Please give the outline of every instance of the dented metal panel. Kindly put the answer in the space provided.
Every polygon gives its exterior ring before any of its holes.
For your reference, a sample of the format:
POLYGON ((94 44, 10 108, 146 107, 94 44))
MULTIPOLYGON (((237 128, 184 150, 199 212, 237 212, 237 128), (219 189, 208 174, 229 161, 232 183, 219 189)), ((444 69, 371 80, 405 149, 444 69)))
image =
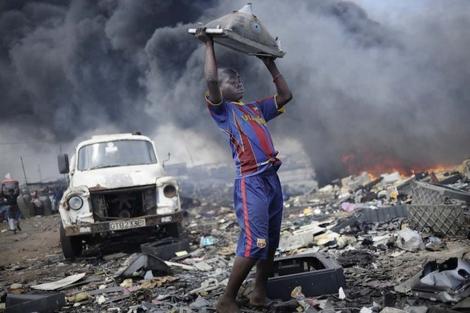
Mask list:
POLYGON ((188 240, 184 239, 165 238, 165 239, 155 242, 145 243, 141 245, 142 252, 147 254, 156 256, 164 260, 169 260, 174 257, 176 252, 185 250, 189 251, 190 246, 188 240))
MULTIPOLYGON (((215 42, 237 51, 251 55, 258 55, 278 57, 283 57, 286 53, 281 50, 279 41, 274 38, 268 31, 258 18, 252 13, 251 4, 248 4, 241 9, 228 14, 210 22, 205 25, 206 33, 212 36, 215 42)), ((192 28, 187 31, 192 34, 196 34, 196 28, 192 28)))

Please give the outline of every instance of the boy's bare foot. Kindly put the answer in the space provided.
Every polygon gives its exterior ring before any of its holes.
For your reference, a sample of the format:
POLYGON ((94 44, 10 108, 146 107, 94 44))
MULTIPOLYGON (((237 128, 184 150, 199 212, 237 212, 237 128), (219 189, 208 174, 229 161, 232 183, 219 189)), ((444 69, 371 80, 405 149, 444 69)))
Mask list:
POLYGON ((216 311, 219 313, 239 313, 240 311, 238 306, 234 300, 232 298, 222 295, 219 299, 216 305, 216 311))
POLYGON ((249 303, 254 306, 260 307, 264 307, 269 305, 270 301, 266 296, 266 295, 265 291, 261 291, 256 289, 255 288, 251 294, 250 293, 249 299, 249 303))

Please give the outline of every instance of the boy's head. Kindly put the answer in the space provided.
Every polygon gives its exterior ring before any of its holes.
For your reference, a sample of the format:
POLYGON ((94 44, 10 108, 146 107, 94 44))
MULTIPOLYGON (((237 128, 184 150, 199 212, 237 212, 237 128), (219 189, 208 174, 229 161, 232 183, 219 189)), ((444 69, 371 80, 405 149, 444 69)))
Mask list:
POLYGON ((219 69, 218 73, 219 87, 221 91, 223 98, 230 101, 238 101, 242 99, 244 94, 244 87, 239 75, 235 70, 227 68, 222 68, 224 69, 219 69))

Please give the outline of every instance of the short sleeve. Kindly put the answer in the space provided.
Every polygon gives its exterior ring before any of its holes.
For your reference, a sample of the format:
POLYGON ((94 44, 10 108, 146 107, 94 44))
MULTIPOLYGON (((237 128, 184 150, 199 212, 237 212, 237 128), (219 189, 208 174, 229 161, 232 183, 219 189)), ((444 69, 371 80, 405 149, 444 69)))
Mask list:
POLYGON ((273 119, 279 115, 284 112, 284 108, 278 109, 278 106, 275 97, 277 96, 273 96, 257 101, 256 100, 256 105, 261 111, 265 120, 268 121, 273 119))
POLYGON ((205 99, 206 103, 210 113, 213 119, 219 127, 224 128, 226 128, 227 116, 227 104, 226 102, 222 100, 219 104, 215 104, 210 101, 206 94, 205 99))

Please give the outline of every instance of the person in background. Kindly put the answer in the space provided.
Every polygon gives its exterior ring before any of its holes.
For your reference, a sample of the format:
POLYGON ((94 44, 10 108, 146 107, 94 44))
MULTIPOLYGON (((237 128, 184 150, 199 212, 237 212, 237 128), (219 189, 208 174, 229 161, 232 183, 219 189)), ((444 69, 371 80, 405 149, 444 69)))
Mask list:
POLYGON ((43 205, 40 199, 39 198, 38 191, 34 191, 32 195, 31 203, 32 201, 34 208, 34 215, 42 215, 44 214, 44 210, 43 205))
POLYGON ((14 190, 10 189, 4 196, 5 196, 5 204, 8 206, 7 213, 6 212, 9 228, 9 230, 14 232, 16 234, 17 230, 21 231, 20 222, 21 215, 21 211, 19 209, 17 202, 17 194, 14 193, 14 190))

